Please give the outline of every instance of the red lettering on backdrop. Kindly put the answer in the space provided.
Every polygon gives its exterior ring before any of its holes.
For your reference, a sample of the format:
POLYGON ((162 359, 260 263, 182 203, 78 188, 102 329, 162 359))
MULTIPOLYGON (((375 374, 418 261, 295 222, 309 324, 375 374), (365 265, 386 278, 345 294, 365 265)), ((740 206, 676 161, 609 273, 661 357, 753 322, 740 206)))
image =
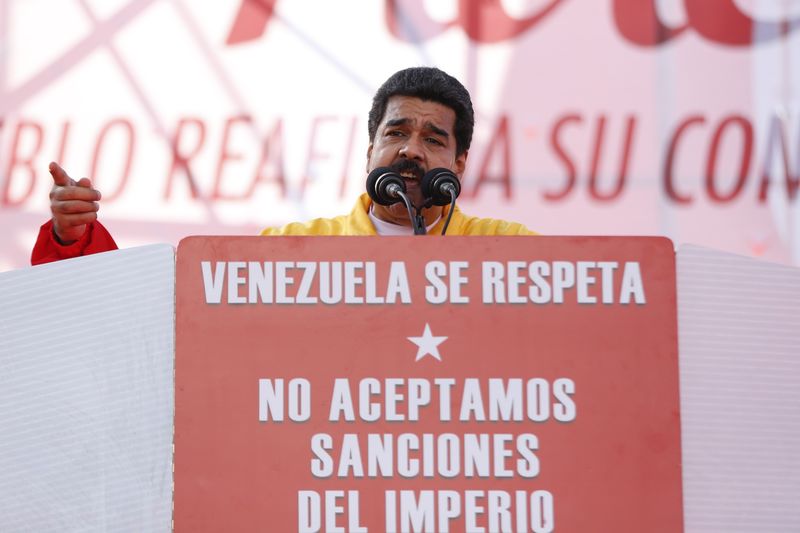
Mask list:
POLYGON ((626 39, 635 44, 643 46, 657 46, 675 38, 689 28, 693 29, 704 38, 719 44, 734 46, 747 46, 753 43, 763 43, 782 37, 800 26, 800 19, 785 21, 766 22, 754 20, 740 10, 734 0, 684 0, 687 23, 678 27, 671 28, 662 23, 656 9, 656 0, 613 0, 613 16, 619 32, 626 39))
POLYGON ((566 152, 561 143, 560 137, 562 128, 566 125, 572 123, 582 123, 583 119, 579 114, 570 114, 559 119, 551 130, 550 142, 551 146, 557 157, 564 165, 566 170, 566 182, 563 188, 559 191, 543 191, 543 197, 547 200, 554 201, 561 200, 568 196, 575 186, 577 179, 577 171, 572 159, 566 152))
POLYGON ((102 147, 105 141, 107 134, 114 128, 119 126, 123 132, 127 133, 127 155, 121 176, 117 188, 112 192, 107 192, 107 189, 100 185, 104 189, 103 200, 106 203, 114 201, 123 192, 129 177, 132 164, 135 142, 135 135, 133 125, 129 120, 122 118, 118 118, 111 121, 103 127, 99 135, 94 149, 90 173, 93 178, 97 176, 97 169, 102 147))
POLYGON ((700 115, 693 115, 682 121, 677 128, 669 141, 667 153, 665 159, 665 164, 662 182, 664 186, 664 192, 668 198, 676 203, 683 204, 689 204, 693 201, 691 196, 682 194, 675 188, 674 181, 674 161, 676 154, 679 140, 689 127, 699 124, 705 124, 705 118, 700 115))
MULTIPOLYGON (((614 21, 620 34, 627 40, 640 46, 657 46, 667 42, 691 28, 707 40, 728 46, 745 46, 772 41, 785 36, 800 26, 800 18, 780 21, 757 21, 739 9, 734 0, 683 0, 688 22, 676 27, 669 27, 661 21, 656 6, 657 0, 613 0, 612 9, 614 21)), ((417 43, 431 39, 454 26, 460 26, 468 37, 475 42, 490 44, 516 38, 528 31, 553 12, 565 0, 553 0, 534 15, 521 19, 510 16, 503 7, 502 0, 459 0, 457 18, 444 23, 432 19, 427 13, 423 0, 385 0, 385 22, 390 33, 397 39, 417 43)), ((277 0, 242 0, 225 43, 235 45, 258 39, 264 34, 270 21, 274 16, 277 0)))
POLYGON ((267 25, 273 16, 275 5, 278 0, 242 0, 238 11, 226 41, 226 44, 231 45, 238 44, 256 39, 262 36, 266 29, 267 25))
POLYGON ((239 160, 243 159, 242 153, 233 153, 228 150, 228 146, 231 130, 235 124, 240 123, 248 124, 252 122, 252 118, 248 115, 240 115, 227 118, 225 124, 220 149, 220 153, 216 170, 212 198, 216 200, 232 200, 243 199, 245 196, 227 195, 221 190, 223 168, 226 162, 232 160, 239 160))
MULTIPOLYGON (((680 179, 701 177, 705 194, 711 202, 728 203, 742 196, 755 155, 755 130, 750 118, 738 115, 722 117, 713 130, 698 129, 708 123, 706 116, 695 114, 682 118, 666 141, 661 178, 663 197, 676 204, 691 205, 700 191, 689 189, 680 179), (681 156, 699 152, 704 143, 705 158, 700 167, 679 172, 681 156), (722 176, 719 163, 736 156, 736 168, 722 176), (733 143, 728 151, 725 142, 733 143)), ((625 190, 638 124, 635 114, 618 117, 599 115, 594 119, 593 132, 587 132, 587 145, 575 145, 571 136, 592 122, 576 112, 558 117, 550 129, 548 146, 563 171, 561 181, 541 191, 542 199, 551 202, 561 201, 575 193, 579 182, 577 153, 588 155, 586 176, 587 194, 596 202, 617 201, 625 190), (619 148, 612 151, 607 130, 615 119, 622 123, 619 148), (617 171, 607 184, 602 178, 601 168, 611 166, 615 150, 619 155, 617 171)), ((277 185, 284 199, 288 190, 283 154, 284 144, 282 119, 277 119, 260 148, 259 161, 253 170, 252 179, 239 190, 224 192, 223 185, 225 163, 242 159, 246 156, 229 146, 234 128, 252 120, 247 115, 229 117, 223 127, 223 139, 211 197, 217 200, 244 201, 252 197, 258 185, 277 185)), ((21 120, 13 125, 0 200, 0 205, 19 206, 31 199, 38 177, 35 170, 46 133, 42 124, 30 120, 21 120)), ((758 163, 758 203, 765 203, 771 186, 784 187, 789 201, 796 201, 800 187, 800 143, 797 147, 798 167, 793 167, 786 122, 777 116, 772 116, 764 136, 764 160, 758 163)), ((476 184, 465 184, 464 197, 476 197, 485 185, 499 184, 506 199, 512 197, 512 142, 509 116, 497 116, 493 133, 479 156, 472 155, 476 184)), ((207 124, 201 118, 187 117, 178 121, 172 141, 172 159, 163 199, 170 200, 178 171, 187 172, 190 195, 196 199, 202 194, 188 166, 203 150, 207 124)), ((105 201, 118 199, 124 192, 132 170, 136 137, 133 123, 128 118, 118 118, 106 124, 99 132, 88 168, 90 177, 98 176, 99 160, 114 130, 127 137, 121 172, 112 192, 107 184, 102 187, 105 201)), ((340 198, 347 194, 347 185, 353 183, 348 174, 358 128, 358 117, 343 117, 343 147, 338 188, 340 198)), ((341 151, 322 152, 319 130, 325 122, 338 121, 338 116, 314 117, 311 127, 303 186, 313 182, 313 165, 341 151)), ((72 121, 65 120, 57 126, 54 144, 57 162, 66 160, 72 121)))
POLYGON ((753 139, 753 131, 752 126, 746 118, 736 115, 727 118, 720 123, 714 133, 708 156, 706 170, 706 188, 708 196, 715 202, 724 203, 735 199, 743 189, 749 171, 752 153, 753 139), (715 183, 716 165, 721 139, 724 132, 730 125, 738 125, 744 136, 742 150, 739 151, 741 157, 739 174, 736 183, 729 193, 725 194, 721 193, 715 183))
POLYGON ((343 160, 340 184, 339 197, 342 200, 345 196, 346 188, 348 181, 349 164, 352 154, 353 148, 355 144, 355 140, 357 125, 357 117, 353 116, 351 120, 345 155, 343 160))
POLYGON ((179 121, 171 143, 172 157, 170 168, 167 175, 164 196, 165 201, 171 198, 172 190, 172 186, 175 174, 179 170, 185 171, 188 181, 192 198, 199 198, 199 191, 192 174, 189 165, 189 161, 199 153, 203 145, 205 137, 205 124, 200 118, 184 118, 179 121), (185 152, 181 150, 181 141, 187 126, 192 126, 197 132, 197 140, 194 147, 185 152))
POLYGON ((255 167, 253 177, 246 189, 241 194, 229 194, 222 191, 223 167, 226 161, 244 159, 243 154, 229 152, 228 145, 231 130, 235 124, 240 123, 250 124, 253 118, 245 114, 228 118, 224 128, 220 151, 220 156, 217 167, 212 194, 214 200, 242 201, 251 198, 259 183, 268 183, 273 180, 279 185, 281 197, 286 197, 286 183, 282 153, 282 121, 278 120, 273 130, 263 141, 259 161, 255 167), (274 171, 268 176, 266 167, 268 163, 273 163, 274 171))
POLYGON ((628 116, 624 143, 620 161, 620 166, 617 181, 614 188, 609 192, 604 193, 600 191, 598 183, 599 170, 601 153, 603 152, 603 141, 607 118, 602 114, 598 119, 595 134, 595 142, 589 179, 589 192, 592 199, 599 201, 610 201, 615 199, 621 194, 624 189, 625 185, 632 144, 636 123, 636 119, 633 115, 628 116))
POLYGON ((423 0, 385 0, 385 16, 388 29, 395 38, 412 42, 419 42, 435 37, 444 31, 455 25, 460 26, 471 40, 486 44, 496 43, 515 38, 532 28, 556 9, 565 0, 552 0, 535 14, 522 19, 518 19, 509 15, 503 6, 501 0, 458 0, 458 17, 446 23, 440 23, 431 19, 426 13, 423 0))
POLYGON ((657 46, 680 34, 687 29, 688 25, 675 28, 669 28, 661 22, 656 9, 655 0, 614 0, 613 7, 613 16, 620 34, 628 40, 636 44, 644 46, 657 46))
POLYGON ((800 25, 800 19, 767 22, 754 20, 741 11, 736 4, 735 0, 684 0, 689 24, 702 36, 710 41, 725 45, 738 46, 768 42, 786 35, 800 25))
POLYGON ((246 200, 252 197, 259 183, 268 183, 273 180, 279 185, 281 197, 286 197, 286 183, 282 153, 283 144, 282 139, 282 121, 278 119, 272 131, 263 141, 259 161, 254 171, 253 178, 247 188, 240 194, 227 194, 222 191, 223 167, 226 161, 244 159, 243 154, 230 152, 228 146, 231 130, 235 124, 248 124, 252 123, 252 117, 245 114, 228 118, 225 124, 212 195, 213 200, 232 200, 236 201, 246 200), (273 163, 273 170, 269 175, 266 167, 269 163, 273 163))
POLYGON ((262 146, 261 157, 254 178, 246 195, 249 198, 253 193, 258 183, 268 183, 273 180, 279 185, 282 199, 286 197, 287 187, 285 175, 285 167, 283 159, 283 133, 282 120, 278 118, 271 133, 264 141, 262 146), (272 180, 268 176, 266 167, 271 161, 273 164, 272 180))
POLYGON ((36 179, 36 173, 33 162, 38 155, 42 145, 43 135, 43 129, 40 124, 32 121, 22 120, 17 123, 12 142, 5 174, 6 180, 3 192, 2 204, 8 206, 15 206, 20 205, 28 199, 33 191, 36 179), (16 198, 11 198, 11 186, 14 173, 18 169, 26 171, 28 175, 28 186, 24 194, 16 198), (25 154, 21 154, 21 140, 25 130, 34 134, 34 144, 31 150, 25 154))
POLYGON ((763 166, 759 191, 759 201, 763 203, 767 200, 768 187, 771 180, 771 175, 776 148, 780 149, 782 166, 785 179, 787 197, 790 201, 794 201, 800 182, 800 138, 798 142, 797 165, 797 174, 793 175, 789 160, 789 152, 783 120, 776 116, 773 116, 770 122, 770 127, 765 148, 765 160, 763 166))
POLYGON ((497 128, 488 145, 481 165, 475 185, 470 194, 473 198, 477 196, 480 188, 484 185, 491 182, 500 183, 503 187, 505 199, 510 199, 512 196, 511 177, 511 156, 510 139, 508 131, 508 117, 504 115, 500 117, 497 128), (495 176, 490 176, 489 171, 489 167, 493 154, 495 150, 500 150, 501 160, 501 170, 499 174, 495 176))
POLYGON ((311 176, 313 172, 313 162, 316 160, 324 160, 330 157, 330 153, 321 153, 316 150, 316 142, 319 126, 325 122, 335 121, 337 117, 329 116, 314 117, 312 123, 305 169, 301 183, 300 190, 301 195, 304 195, 308 184, 313 180, 311 176))

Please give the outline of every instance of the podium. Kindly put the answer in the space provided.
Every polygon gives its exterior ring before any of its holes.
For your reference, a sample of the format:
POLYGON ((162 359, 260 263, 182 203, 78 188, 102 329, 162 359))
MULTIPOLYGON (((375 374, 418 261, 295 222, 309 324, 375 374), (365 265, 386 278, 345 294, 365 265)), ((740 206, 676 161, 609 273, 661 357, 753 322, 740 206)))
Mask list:
POLYGON ((143 247, 0 274, 2 345, 0 349, 0 423, 5 430, 0 499, 0 530, 169 531, 173 517, 176 530, 501 531, 792 531, 800 525, 795 503, 800 492, 794 450, 800 442, 797 307, 800 300, 800 271, 694 247, 674 253, 670 241, 654 238, 502 237, 424 238, 197 238, 182 241, 176 259, 170 246, 143 247))

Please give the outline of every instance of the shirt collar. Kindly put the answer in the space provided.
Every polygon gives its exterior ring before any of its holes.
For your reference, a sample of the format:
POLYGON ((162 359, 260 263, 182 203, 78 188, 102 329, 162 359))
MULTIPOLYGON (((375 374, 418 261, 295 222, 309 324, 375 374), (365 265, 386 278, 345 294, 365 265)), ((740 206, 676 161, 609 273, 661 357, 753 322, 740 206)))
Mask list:
MULTIPOLYGON (((383 236, 405 236, 414 235, 413 228, 409 226, 394 224, 383 220, 374 215, 374 204, 370 204, 368 214, 370 220, 375 228, 377 234, 383 236)), ((433 223, 427 226, 426 231, 429 232, 434 228, 441 218, 441 214, 433 223)))

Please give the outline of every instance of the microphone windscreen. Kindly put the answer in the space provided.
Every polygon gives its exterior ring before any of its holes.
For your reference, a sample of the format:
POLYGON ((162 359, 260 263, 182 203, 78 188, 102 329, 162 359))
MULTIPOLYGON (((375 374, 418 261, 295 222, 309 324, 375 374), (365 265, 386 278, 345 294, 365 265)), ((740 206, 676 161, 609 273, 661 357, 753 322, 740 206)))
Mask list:
POLYGON ((459 179, 451 170, 444 168, 436 168, 427 172, 423 177, 420 185, 422 193, 426 198, 430 198, 434 205, 446 205, 450 203, 451 199, 450 195, 443 186, 447 183, 451 185, 456 197, 460 194, 461 188, 459 179))
POLYGON ((405 184, 402 178, 388 167, 378 167, 369 173, 366 182, 366 190, 372 200, 379 205, 391 205, 403 200, 399 197, 389 196, 387 186, 393 183, 398 185, 402 191, 406 190, 405 184))

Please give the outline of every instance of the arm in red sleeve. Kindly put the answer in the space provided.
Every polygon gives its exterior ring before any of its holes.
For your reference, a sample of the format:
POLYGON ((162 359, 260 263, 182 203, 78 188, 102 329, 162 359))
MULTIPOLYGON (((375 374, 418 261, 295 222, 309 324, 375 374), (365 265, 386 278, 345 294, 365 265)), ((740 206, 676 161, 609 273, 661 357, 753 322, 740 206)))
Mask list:
POLYGON ((52 220, 41 226, 31 257, 31 264, 35 265, 97 253, 119 249, 113 238, 100 221, 95 221, 87 225, 87 229, 79 240, 69 245, 62 245, 56 239, 52 227, 52 220))

